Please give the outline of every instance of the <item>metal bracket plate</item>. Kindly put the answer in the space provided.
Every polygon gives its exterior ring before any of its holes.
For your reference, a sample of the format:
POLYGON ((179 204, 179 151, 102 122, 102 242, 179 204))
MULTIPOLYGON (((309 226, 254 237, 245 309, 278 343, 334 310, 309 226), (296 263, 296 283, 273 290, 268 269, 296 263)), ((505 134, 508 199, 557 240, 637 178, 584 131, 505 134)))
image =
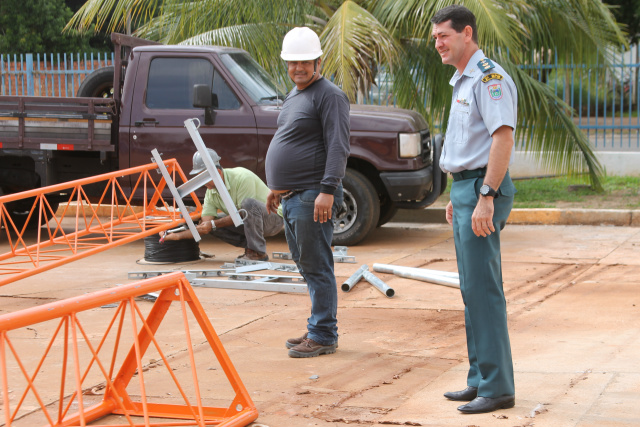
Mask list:
POLYGON ((307 293, 307 287, 306 283, 304 284, 284 282, 276 282, 265 280, 231 280, 209 279, 196 279, 190 282, 193 287, 208 287, 228 289, 249 290, 277 292, 307 293))
POLYGON ((236 260, 235 264, 229 263, 222 264, 222 268, 236 268, 236 272, 245 272, 263 270, 272 270, 281 271, 298 272, 298 267, 294 264, 290 264, 267 262, 262 261, 242 260, 236 260))
MULTIPOLYGON (((347 255, 348 247, 344 246, 334 246, 333 256, 334 262, 343 263, 356 263, 355 256, 351 256, 347 255)), ((290 252, 272 252, 273 259, 292 260, 292 256, 290 252)))
MULTIPOLYGON (((237 272, 233 269, 218 269, 216 270, 182 270, 185 276, 192 286, 229 289, 266 291, 271 292, 282 292, 307 293, 307 286, 303 277, 299 276, 263 275, 237 272), (210 278, 214 276, 221 277, 216 279, 210 278)), ((179 270, 173 270, 169 271, 150 271, 128 272, 128 279, 144 279, 174 272, 179 270)))
POLYGON ((166 168, 158 151, 154 148, 151 152, 155 162, 174 198, 175 202, 179 208, 183 218, 197 243, 201 238, 179 193, 173 181, 166 168))
MULTIPOLYGON (((186 119, 184 124, 201 156, 209 175, 213 180, 218 191, 226 207, 233 222, 236 227, 242 225, 243 221, 238 212, 218 171, 208 153, 207 148, 202 139, 194 123, 195 119, 186 119)), ((198 176, 192 180, 204 179, 199 176, 198 176)), ((207 179, 203 184, 209 181, 207 179)))

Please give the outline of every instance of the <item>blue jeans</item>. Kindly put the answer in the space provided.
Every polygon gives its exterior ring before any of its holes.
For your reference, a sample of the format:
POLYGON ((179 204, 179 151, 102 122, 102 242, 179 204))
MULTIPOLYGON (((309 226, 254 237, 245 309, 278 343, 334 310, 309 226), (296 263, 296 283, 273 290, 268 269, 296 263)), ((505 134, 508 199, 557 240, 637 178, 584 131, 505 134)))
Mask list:
POLYGON ((337 287, 334 271, 333 253, 331 247, 337 205, 342 204, 342 187, 338 187, 334 195, 334 204, 332 210, 332 220, 322 223, 314 221, 313 217, 315 200, 320 190, 305 190, 295 194, 287 200, 282 200, 285 234, 292 257, 305 280, 306 280, 311 301, 311 315, 308 319, 308 337, 322 345, 331 345, 337 342, 337 287))

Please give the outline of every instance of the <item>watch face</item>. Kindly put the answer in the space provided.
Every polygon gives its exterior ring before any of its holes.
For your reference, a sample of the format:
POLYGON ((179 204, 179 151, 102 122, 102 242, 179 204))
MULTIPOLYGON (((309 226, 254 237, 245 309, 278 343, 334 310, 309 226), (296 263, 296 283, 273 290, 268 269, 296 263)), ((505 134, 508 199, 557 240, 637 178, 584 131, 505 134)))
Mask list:
POLYGON ((489 193, 490 189, 489 185, 488 185, 484 184, 486 185, 481 186, 480 190, 480 194, 484 196, 485 196, 489 193))

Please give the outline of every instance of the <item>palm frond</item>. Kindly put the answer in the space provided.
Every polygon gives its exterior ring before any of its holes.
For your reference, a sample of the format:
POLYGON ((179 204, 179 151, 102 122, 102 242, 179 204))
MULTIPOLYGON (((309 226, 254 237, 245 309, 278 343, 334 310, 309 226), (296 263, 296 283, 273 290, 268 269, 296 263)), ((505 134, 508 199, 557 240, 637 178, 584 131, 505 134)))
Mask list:
MULTIPOLYGON (((528 35, 523 47, 533 55, 544 55, 545 51, 552 50, 556 53, 558 61, 563 62, 571 60, 583 63, 601 62, 606 61, 610 46, 622 46, 626 43, 623 35, 608 8, 597 0, 530 0, 527 5, 513 3, 507 4, 512 13, 521 17, 523 24, 528 28, 528 35)), ((525 55, 524 61, 529 61, 525 55)))
POLYGON ((353 103, 357 101, 358 92, 364 93, 370 86, 374 77, 372 71, 374 64, 383 63, 393 68, 399 57, 400 47, 386 28, 371 14, 353 1, 345 1, 330 19, 320 37, 324 53, 323 73, 332 76, 353 103))
POLYGON ((452 88, 449 83, 453 70, 450 66, 442 64, 440 56, 429 39, 413 38, 402 40, 403 50, 403 56, 393 76, 394 83, 393 88, 398 105, 404 108, 413 109, 422 113, 426 117, 432 131, 440 123, 446 123, 448 111, 451 101, 452 88))
POLYGON ((558 172, 570 175, 588 173, 591 184, 595 189, 602 189, 600 179, 602 168, 588 140, 584 134, 572 120, 571 107, 560 99, 549 86, 533 78, 506 58, 499 58, 501 64, 513 79, 518 89, 518 113, 519 121, 517 129, 517 139, 524 142, 523 149, 534 154, 542 165, 558 172))
POLYGON ((160 0, 88 0, 74 15, 64 28, 64 32, 74 28, 81 32, 86 31, 94 24, 97 31, 104 31, 109 32, 125 30, 129 24, 135 27, 152 19, 163 2, 160 0))
POLYGON ((184 2, 174 0, 163 6, 163 14, 180 18, 180 26, 169 26, 164 37, 169 43, 176 43, 211 30, 227 27, 268 22, 276 22, 285 25, 297 26, 304 25, 308 20, 307 16, 316 12, 317 8, 308 2, 300 0, 281 0, 277 2, 270 0, 253 0, 248 2, 244 0, 204 0, 192 2, 190 7, 185 7, 184 2))
MULTIPOLYGON (((521 49, 522 41, 526 34, 526 30, 520 22, 517 16, 513 15, 508 8, 504 7, 505 2, 492 0, 469 0, 465 1, 453 0, 406 0, 401 2, 394 0, 380 0, 371 4, 374 14, 379 17, 386 26, 406 36, 422 39, 430 39, 432 27, 430 20, 438 10, 453 4, 462 4, 474 13, 476 17, 478 36, 481 47, 491 50, 501 47, 509 50, 518 60, 521 49)), ((526 4, 521 0, 512 0, 511 3, 522 5, 526 4)))

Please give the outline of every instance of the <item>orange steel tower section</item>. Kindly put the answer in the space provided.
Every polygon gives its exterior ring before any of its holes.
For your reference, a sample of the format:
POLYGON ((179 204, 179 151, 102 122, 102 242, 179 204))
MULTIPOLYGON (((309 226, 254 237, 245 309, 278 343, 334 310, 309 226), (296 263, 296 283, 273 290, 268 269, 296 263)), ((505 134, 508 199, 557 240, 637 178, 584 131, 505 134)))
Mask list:
MULTIPOLYGON (((173 228, 185 222, 174 200, 167 202, 162 193, 178 179, 186 183, 186 177, 175 159, 162 161, 174 182, 168 184, 163 177, 156 183, 152 178, 151 173, 157 176, 159 166, 155 163, 69 182, 0 197, 0 240, 6 238, 10 246, 10 251, 0 255, 0 286, 16 281, 96 253, 173 228), (12 202, 32 200, 31 208, 23 225, 16 224, 9 213, 12 202), (139 209, 134 202, 134 194, 143 199, 143 206, 139 209), (50 200, 59 200, 61 194, 66 194, 58 209, 50 200), (30 222, 39 226, 36 230, 29 229, 30 222), (130 180, 130 187, 122 185, 123 180, 130 180), (129 195, 124 188, 132 188, 129 195)), ((188 220, 199 218, 202 207, 194 193, 189 194, 196 208, 188 220)))
POLYGON ((0 382, 2 401, 0 413, 5 426, 36 425, 63 426, 84 426, 101 419, 105 425, 148 426, 246 426, 258 418, 258 412, 188 281, 181 271, 0 316, 0 382), (134 298, 150 292, 159 292, 158 298, 150 308, 148 302, 138 303, 134 298), (33 337, 27 338, 36 330, 41 344, 35 346, 33 337), (205 402, 225 402, 225 406, 205 406, 205 402), (215 360, 218 367, 211 367, 215 360))

